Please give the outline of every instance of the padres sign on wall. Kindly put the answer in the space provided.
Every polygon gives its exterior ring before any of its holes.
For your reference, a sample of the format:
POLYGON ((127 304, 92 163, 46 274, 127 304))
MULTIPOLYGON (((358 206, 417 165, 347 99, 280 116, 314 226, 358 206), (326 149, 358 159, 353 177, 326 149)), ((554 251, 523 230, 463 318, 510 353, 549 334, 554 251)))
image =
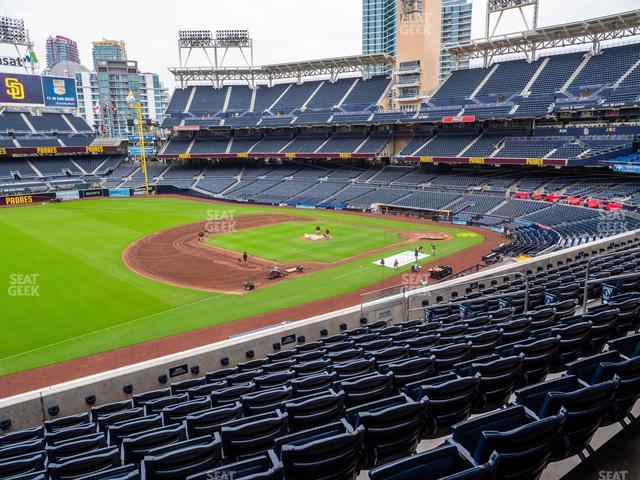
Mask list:
POLYGON ((76 83, 73 78, 51 77, 34 75, 7 73, 2 72, 0 76, 0 104, 11 105, 56 107, 73 108, 77 107, 76 83))

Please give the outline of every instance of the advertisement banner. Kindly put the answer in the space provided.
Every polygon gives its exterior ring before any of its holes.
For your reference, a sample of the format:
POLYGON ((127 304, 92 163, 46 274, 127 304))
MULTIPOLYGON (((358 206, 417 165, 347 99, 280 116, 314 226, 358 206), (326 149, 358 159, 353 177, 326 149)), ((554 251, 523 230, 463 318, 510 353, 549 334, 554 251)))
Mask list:
MULTIPOLYGON (((135 187, 133 190, 133 195, 137 196, 141 195, 145 195, 147 194, 146 189, 144 186, 138 186, 140 187, 135 187)), ((149 194, 154 194, 155 192, 155 187, 153 186, 149 186, 149 194)))
POLYGON ((2 72, 0 75, 0 104, 25 105, 29 105, 44 106, 44 101, 42 87, 41 77, 37 75, 18 74, 2 72))
POLYGON ((0 206, 16 206, 29 205, 41 202, 55 198, 55 195, 50 193, 45 193, 43 194, 26 195, 4 196, 0 196, 0 206))
POLYGON ((71 78, 53 77, 42 76, 42 89, 45 106, 51 107, 70 108, 77 108, 76 84, 75 79, 71 78))
MULTIPOLYGON (((128 136, 129 142, 138 142, 140 139, 141 138, 137 135, 130 135, 128 136)), ((154 137, 150 135, 144 135, 144 141, 147 142, 152 142, 154 141, 154 137)))
POLYGON ((56 192, 56 198, 62 200, 75 200, 80 199, 80 192, 77 190, 69 190, 67 191, 60 191, 56 192))
POLYGON ((625 173, 640 174, 640 165, 624 164, 614 164, 613 167, 613 171, 619 173, 625 173))
MULTIPOLYGON (((134 155, 138 156, 141 155, 142 150, 140 146, 129 146, 129 155, 134 155)), ((155 151, 155 147, 153 145, 147 146, 149 145, 145 145, 145 155, 150 156, 154 155, 155 151)))
POLYGON ((92 198, 99 197, 103 196, 102 189, 89 189, 91 190, 87 190, 81 191, 81 197, 84 198, 92 198))
POLYGON ((128 188, 109 188, 108 191, 108 196, 111 197, 130 197, 130 189, 128 188))

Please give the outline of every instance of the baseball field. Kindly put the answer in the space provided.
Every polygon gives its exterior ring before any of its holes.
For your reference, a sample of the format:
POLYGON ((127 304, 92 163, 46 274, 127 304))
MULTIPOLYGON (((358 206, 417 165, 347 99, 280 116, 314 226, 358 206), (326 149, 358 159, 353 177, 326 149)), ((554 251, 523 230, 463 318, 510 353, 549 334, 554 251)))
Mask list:
POLYGON ((0 344, 0 376, 170 336, 328 299, 373 286, 409 270, 408 264, 398 269, 380 266, 379 259, 423 247, 428 256, 419 263, 430 263, 472 247, 484 243, 484 236, 469 230, 387 217, 315 210, 301 210, 205 202, 169 197, 105 199, 0 209, 0 221, 2 261, 0 265, 2 337, 0 344), (266 275, 274 267, 290 272, 277 280, 267 280, 266 275), (309 240, 305 234, 315 234, 318 226, 331 237, 309 240), (242 284, 249 280, 257 288, 246 292, 242 284), (209 234, 201 241, 198 234, 205 229, 209 234), (247 265, 243 263, 242 252, 248 253, 247 265), (424 240, 432 233, 439 240, 424 240), (432 256, 431 243, 438 247, 432 256), (303 273, 294 269, 303 265, 303 273))

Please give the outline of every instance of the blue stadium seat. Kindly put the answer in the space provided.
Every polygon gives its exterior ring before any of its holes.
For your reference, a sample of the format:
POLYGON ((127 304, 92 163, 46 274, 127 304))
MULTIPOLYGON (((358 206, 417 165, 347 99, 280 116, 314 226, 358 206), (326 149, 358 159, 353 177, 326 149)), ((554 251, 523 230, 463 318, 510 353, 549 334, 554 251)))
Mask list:
POLYGON ((364 427, 364 451, 365 465, 374 466, 409 455, 414 454, 424 430, 428 400, 425 398, 415 401, 403 394, 395 396, 349 408, 346 411, 346 419, 355 428, 364 427))
POLYGON ((220 432, 225 459, 225 463, 236 461, 262 453, 272 448, 276 439, 284 435, 288 430, 288 414, 277 411, 231 421, 222 425, 220 432))
POLYGON ((345 396, 344 392, 326 391, 298 398, 290 401, 285 404, 284 408, 289 418, 289 427, 291 431, 298 431, 316 427, 339 420, 343 414, 345 400, 345 396))
POLYGON ((565 420, 564 413, 558 413, 541 420, 522 406, 513 406, 459 423, 452 428, 453 434, 452 443, 466 449, 476 462, 483 463, 489 460, 494 452, 498 453, 499 462, 495 478, 531 479, 539 477, 551 458, 553 449, 558 442, 565 420))
POLYGON ((369 471, 369 480, 494 480, 499 461, 498 455, 494 454, 486 463, 478 465, 469 457, 467 452, 452 445, 446 444, 433 449, 377 467, 369 471))
POLYGON ((408 396, 415 400, 428 399, 427 422, 425 436, 445 436, 452 425, 468 418, 471 413, 472 406, 478 392, 479 378, 475 377, 460 377, 453 373, 444 374, 425 380, 421 380, 405 386, 404 390, 408 396))
POLYGON ((222 460, 222 451, 219 433, 211 437, 207 436, 175 443, 171 445, 150 450, 145 455, 140 465, 142 477, 146 480, 170 480, 185 479, 190 475, 219 466, 222 460))
POLYGON ((195 438, 200 436, 209 435, 220 431, 221 425, 233 420, 240 418, 242 415, 242 405, 238 402, 215 407, 209 410, 201 411, 190 415, 185 418, 185 423, 189 438, 195 438))
POLYGON ((231 477, 235 480, 282 480, 283 476, 283 466, 272 450, 268 450, 265 454, 225 465, 220 467, 194 474, 187 477, 187 480, 209 480, 217 478, 231 477))
POLYGON ((541 418, 545 418, 553 416, 564 410, 566 414, 566 421, 562 428, 562 441, 557 443, 554 449, 554 457, 559 460, 579 453, 588 446, 589 442, 611 406, 619 381, 616 379, 589 385, 572 375, 548 381, 516 390, 516 402, 527 407, 541 418))

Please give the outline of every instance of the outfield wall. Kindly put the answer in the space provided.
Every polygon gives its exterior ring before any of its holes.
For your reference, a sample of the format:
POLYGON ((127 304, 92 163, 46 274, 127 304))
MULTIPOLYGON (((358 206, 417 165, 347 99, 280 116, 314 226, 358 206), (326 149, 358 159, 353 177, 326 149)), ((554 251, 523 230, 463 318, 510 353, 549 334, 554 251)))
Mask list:
POLYGON ((0 423, 8 418, 11 422, 10 431, 38 425, 44 420, 56 418, 48 413, 49 408, 58 406, 59 410, 58 417, 89 411, 91 407, 85 402, 86 397, 95 396, 97 405, 131 398, 123 390, 124 385, 133 385, 133 394, 165 387, 169 384, 202 376, 207 372, 224 368, 223 359, 227 359, 230 366, 254 358, 261 358, 275 351, 274 345, 279 344, 282 349, 290 349, 301 343, 313 342, 324 336, 336 335, 345 329, 353 329, 360 326, 362 317, 366 317, 370 323, 380 320, 399 323, 406 318, 407 309, 421 308, 423 300, 428 300, 430 304, 463 297, 469 284, 494 276, 515 278, 515 272, 525 273, 529 270, 534 272, 574 261, 586 254, 591 255, 604 252, 608 245, 640 241, 640 229, 602 240, 537 257, 523 262, 499 266, 460 278, 380 299, 374 300, 364 304, 294 322, 287 323, 252 332, 223 341, 65 383, 0 400, 0 423), (169 376, 167 384, 158 383, 161 375, 169 376), (169 372, 184 372, 171 378, 169 372), (197 373, 192 372, 193 367, 199 368, 197 373))

